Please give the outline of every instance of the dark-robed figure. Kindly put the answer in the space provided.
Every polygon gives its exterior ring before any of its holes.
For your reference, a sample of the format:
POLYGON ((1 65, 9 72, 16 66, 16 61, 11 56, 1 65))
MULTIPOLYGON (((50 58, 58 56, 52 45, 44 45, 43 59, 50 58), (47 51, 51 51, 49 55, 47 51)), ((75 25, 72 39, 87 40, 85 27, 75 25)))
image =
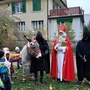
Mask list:
POLYGON ((50 72, 50 59, 49 54, 50 56, 49 51, 49 47, 46 40, 44 39, 41 33, 41 32, 38 31, 36 37, 37 42, 39 43, 42 56, 42 57, 38 59, 36 58, 32 58, 31 65, 31 69, 30 70, 33 74, 34 72, 35 78, 35 85, 38 86, 38 78, 37 80, 38 71, 40 71, 40 81, 42 84, 46 84, 45 83, 43 79, 43 74, 45 70, 48 75, 50 72))
POLYGON ((89 81, 88 85, 90 86, 90 31, 87 29, 85 29, 83 35, 83 39, 78 42, 76 49, 76 57, 77 71, 77 75, 79 81, 75 84, 78 86, 81 84, 82 84, 83 79, 85 78, 89 81))

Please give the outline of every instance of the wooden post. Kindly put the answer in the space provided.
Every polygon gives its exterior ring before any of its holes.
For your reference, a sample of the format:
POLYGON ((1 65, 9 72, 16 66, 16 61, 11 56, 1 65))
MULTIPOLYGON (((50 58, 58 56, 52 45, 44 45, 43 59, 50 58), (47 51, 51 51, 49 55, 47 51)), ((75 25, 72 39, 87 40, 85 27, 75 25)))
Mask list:
MULTIPOLYGON (((57 49, 57 55, 56 66, 56 80, 55 80, 57 84, 57 68, 58 56, 58 47, 57 49)), ((60 22, 58 25, 58 35, 57 44, 59 41, 59 34, 60 26, 60 22)))

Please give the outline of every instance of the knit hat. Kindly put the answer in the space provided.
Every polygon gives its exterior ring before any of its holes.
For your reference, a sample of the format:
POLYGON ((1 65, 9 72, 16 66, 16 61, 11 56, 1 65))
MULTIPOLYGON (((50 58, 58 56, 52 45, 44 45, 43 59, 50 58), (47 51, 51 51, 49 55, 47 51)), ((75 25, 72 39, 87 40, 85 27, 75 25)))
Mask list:
POLYGON ((3 52, 8 51, 9 51, 9 48, 8 47, 4 47, 3 50, 3 52))
POLYGON ((15 47, 15 51, 18 50, 20 50, 19 47, 15 47))
POLYGON ((0 57, 1 59, 4 55, 4 53, 1 49, 0 51, 0 57))

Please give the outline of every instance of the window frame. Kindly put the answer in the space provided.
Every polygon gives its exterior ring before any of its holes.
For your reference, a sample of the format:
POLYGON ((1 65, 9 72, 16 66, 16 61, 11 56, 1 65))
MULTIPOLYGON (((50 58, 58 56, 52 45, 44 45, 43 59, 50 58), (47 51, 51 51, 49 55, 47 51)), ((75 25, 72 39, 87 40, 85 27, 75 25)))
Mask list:
POLYGON ((38 21, 31 21, 32 25, 32 31, 38 30, 37 29, 42 31, 44 28, 44 21, 42 20, 38 21), (39 27, 39 28, 38 29, 38 27, 39 27))
POLYGON ((58 9, 58 4, 53 0, 53 10, 58 9))
POLYGON ((19 32, 25 32, 26 31, 25 28, 25 22, 17 22, 19 27, 19 32), (23 26, 23 30, 22 28, 23 26), (23 25, 22 26, 22 24, 23 24, 23 25))
POLYGON ((16 2, 15 4, 15 13, 23 13, 23 9, 22 5, 19 5, 23 3, 21 2, 16 2), (16 4, 19 4, 18 8, 19 8, 19 12, 17 12, 17 5, 16 4), (22 11, 20 11, 21 7, 22 9, 22 11))

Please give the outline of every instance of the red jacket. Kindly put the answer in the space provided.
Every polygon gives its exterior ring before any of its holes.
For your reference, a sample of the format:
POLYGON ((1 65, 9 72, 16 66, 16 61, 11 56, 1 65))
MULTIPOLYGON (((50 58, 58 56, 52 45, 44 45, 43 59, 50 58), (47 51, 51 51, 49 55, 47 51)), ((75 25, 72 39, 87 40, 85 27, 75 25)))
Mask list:
POLYGON ((11 63, 10 71, 11 75, 14 73, 13 62, 16 62, 20 60, 22 58, 21 57, 15 58, 17 59, 10 58, 9 62, 11 63))

